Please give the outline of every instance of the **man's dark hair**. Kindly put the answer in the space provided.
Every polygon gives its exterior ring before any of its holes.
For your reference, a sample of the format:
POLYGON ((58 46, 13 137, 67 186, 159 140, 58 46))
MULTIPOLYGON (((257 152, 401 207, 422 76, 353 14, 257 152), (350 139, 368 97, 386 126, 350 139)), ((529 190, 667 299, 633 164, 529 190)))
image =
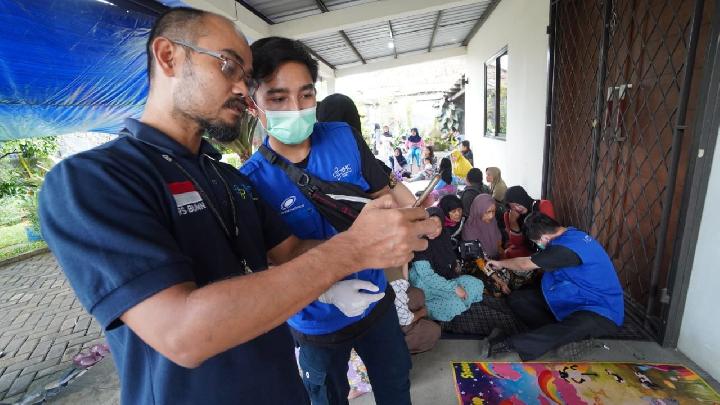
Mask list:
POLYGON ((555 232, 561 225, 557 221, 542 213, 538 212, 534 212, 525 218, 523 226, 526 237, 531 240, 535 241, 540 239, 542 235, 551 234, 555 232))
POLYGON ((251 47, 253 58, 253 79, 257 81, 261 81, 270 77, 278 68, 282 64, 286 62, 297 62, 305 65, 308 69, 313 83, 317 82, 318 74, 318 62, 313 59, 307 51, 304 45, 299 41, 281 37, 266 37, 258 40, 252 43, 251 47))
MULTIPOLYGON (((154 74, 152 44, 155 39, 160 36, 175 40, 183 40, 191 43, 195 43, 201 34, 201 24, 204 17, 213 13, 186 7, 179 7, 169 9, 156 20, 151 30, 146 43, 147 65, 148 80, 151 82, 154 74)), ((189 52, 187 54, 189 59, 189 52)))
POLYGON ((470 149, 470 142, 467 140, 463 140, 460 144, 468 149, 470 149))
POLYGON ((483 179, 483 172, 478 168, 473 168, 468 171, 468 172, 466 176, 467 180, 471 185, 475 185, 478 186, 482 185, 483 179))

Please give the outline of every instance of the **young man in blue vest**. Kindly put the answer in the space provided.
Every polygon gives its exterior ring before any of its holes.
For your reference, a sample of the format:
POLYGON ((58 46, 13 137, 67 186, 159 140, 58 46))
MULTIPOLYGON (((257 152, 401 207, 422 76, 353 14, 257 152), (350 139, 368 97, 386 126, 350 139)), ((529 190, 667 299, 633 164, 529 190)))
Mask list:
MULTIPOLYGON (((400 405, 410 403, 409 383, 410 358, 394 306, 394 295, 381 269, 369 268, 355 273, 332 287, 323 295, 288 320, 292 332, 300 347, 299 361, 305 386, 314 404, 347 404, 349 388, 346 372, 351 349, 355 348, 367 367, 377 404, 400 405), (328 301, 327 296, 344 296, 341 301, 357 301, 356 311, 345 311, 328 301)), ((389 188, 389 179, 360 135, 344 122, 316 123, 316 96, 317 64, 299 42, 284 38, 272 37, 259 40, 252 44, 253 60, 253 74, 257 87, 255 95, 260 121, 269 134, 263 144, 287 162, 327 182, 340 181, 357 185, 373 198, 391 193, 401 206, 411 204, 413 196, 397 193, 389 188)), ((329 239, 338 232, 279 166, 270 162, 261 153, 255 153, 240 171, 249 177, 258 193, 280 216, 295 234, 302 238, 329 239)))
POLYGON ((231 166, 218 161, 221 156, 202 135, 228 140, 237 136, 239 119, 245 111, 252 57, 248 44, 231 21, 216 14, 180 7, 158 17, 147 40, 150 91, 141 119, 127 119, 120 137, 101 146, 63 160, 47 175, 40 196, 40 214, 43 234, 84 308, 96 318, 106 333, 120 379, 122 404, 309 404, 309 398, 298 375, 292 338, 285 321, 329 288, 335 282, 368 266, 397 266, 412 258, 411 250, 423 251, 428 244, 418 237, 440 228, 427 229, 424 210, 392 210, 390 198, 369 203, 349 230, 325 242, 303 241, 292 235, 277 214, 257 196, 248 179, 231 166))
POLYGON ((508 303, 515 314, 529 327, 530 331, 507 337, 500 332, 491 334, 481 346, 484 355, 489 357, 494 353, 511 350, 515 350, 523 361, 534 360, 553 348, 589 337, 613 335, 623 323, 624 315, 623 291, 611 260, 601 245, 588 234, 571 227, 564 227, 548 216, 541 213, 533 213, 525 219, 524 226, 527 235, 541 250, 530 257, 521 257, 499 261, 488 261, 488 265, 495 269, 505 268, 517 271, 534 271, 542 268, 541 289, 532 288, 514 291, 508 298, 508 303))

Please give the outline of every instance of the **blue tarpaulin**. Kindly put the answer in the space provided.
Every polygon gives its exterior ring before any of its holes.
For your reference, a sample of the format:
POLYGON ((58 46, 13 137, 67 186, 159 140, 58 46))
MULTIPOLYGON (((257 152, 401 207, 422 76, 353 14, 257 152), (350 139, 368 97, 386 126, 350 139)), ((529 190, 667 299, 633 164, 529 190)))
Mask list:
POLYGON ((101 0, 0 0, 0 141, 22 138, 49 136, 83 131, 117 132, 125 117, 140 115, 147 92, 145 42, 156 14, 126 9, 119 0, 116 4, 101 0))

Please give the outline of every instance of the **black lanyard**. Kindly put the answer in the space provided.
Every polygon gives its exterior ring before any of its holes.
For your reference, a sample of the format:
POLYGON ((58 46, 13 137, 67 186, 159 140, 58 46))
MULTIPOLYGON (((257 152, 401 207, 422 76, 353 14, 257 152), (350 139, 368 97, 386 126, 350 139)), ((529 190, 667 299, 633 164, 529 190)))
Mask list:
POLYGON ((201 196, 207 203, 211 211, 230 241, 234 243, 239 233, 239 229, 237 221, 237 216, 235 202, 227 182, 215 166, 211 157, 206 154, 202 154, 200 158, 207 157, 210 161, 210 165, 223 184, 228 198, 230 202, 233 224, 233 229, 229 228, 222 217, 222 216, 215 206, 212 201, 197 180, 175 160, 167 154, 160 155, 167 161, 174 164, 193 184, 195 188, 201 196))

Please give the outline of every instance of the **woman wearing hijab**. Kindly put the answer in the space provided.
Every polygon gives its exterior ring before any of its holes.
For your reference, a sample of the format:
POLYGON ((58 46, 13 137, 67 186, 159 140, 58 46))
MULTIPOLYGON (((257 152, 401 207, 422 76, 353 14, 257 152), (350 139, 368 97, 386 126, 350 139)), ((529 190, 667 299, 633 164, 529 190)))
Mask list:
POLYGON ((523 232, 522 226, 527 215, 534 212, 540 212, 554 219, 555 215, 552 203, 548 200, 536 200, 530 197, 524 188, 520 186, 514 186, 507 189, 505 196, 505 201, 509 209, 504 215, 505 226, 508 233, 508 246, 505 252, 506 259, 530 256, 533 252, 534 248, 532 248, 523 232))
POLYGON ((417 128, 411 128, 411 134, 406 141, 405 145, 409 152, 410 166, 410 170, 412 171, 413 164, 414 162, 419 169, 421 166, 421 151, 425 146, 425 144, 421 136, 420 136, 417 128))
POLYGON ((452 174, 452 164, 449 158, 443 158, 440 163, 439 171, 441 178, 431 194, 435 201, 437 201, 446 195, 455 195, 457 192, 457 186, 459 183, 458 179, 452 174))
POLYGON ((496 211, 496 203, 492 196, 488 194, 480 194, 476 196, 471 205, 470 211, 462 230, 462 240, 467 241, 479 241, 488 259, 495 259, 501 256, 501 252, 502 236, 498 227, 495 215, 496 211))
POLYGON ((473 168, 472 164, 462 155, 461 151, 456 149, 450 153, 450 157, 452 165, 453 174, 457 177, 463 181, 466 177, 468 172, 473 168))
POLYGON ((424 291, 429 318, 441 321, 449 321, 469 308, 474 303, 482 300, 484 286, 482 281, 472 276, 464 275, 459 275, 457 257, 452 241, 453 234, 458 232, 462 215, 462 204, 457 196, 445 196, 440 202, 439 206, 428 209, 429 214, 438 218, 443 224, 443 230, 439 237, 429 241, 428 250, 416 253, 411 265, 409 277, 410 284, 424 291))
POLYGON ((493 197, 497 202, 501 203, 504 201, 507 188, 506 184, 502 178, 500 169, 497 167, 488 167, 486 170, 486 180, 490 185, 490 191, 493 197))

